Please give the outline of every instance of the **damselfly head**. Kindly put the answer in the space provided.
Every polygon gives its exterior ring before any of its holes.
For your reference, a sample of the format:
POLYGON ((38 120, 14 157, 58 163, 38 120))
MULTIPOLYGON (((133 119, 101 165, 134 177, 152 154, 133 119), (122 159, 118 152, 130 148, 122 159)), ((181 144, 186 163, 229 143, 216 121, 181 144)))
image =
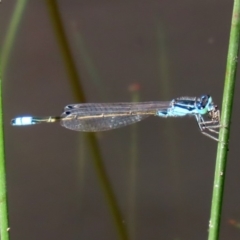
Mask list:
POLYGON ((212 97, 209 95, 202 95, 200 98, 196 99, 195 105, 197 109, 199 114, 203 115, 209 112, 210 110, 211 112, 213 108, 212 97))
POLYGON ((196 105, 199 110, 209 109, 208 108, 210 107, 208 106, 212 104, 212 97, 209 95, 202 95, 201 97, 196 100, 196 105))
POLYGON ((208 104, 212 102, 212 99, 210 95, 204 95, 200 97, 202 98, 201 99, 200 103, 202 108, 205 108, 208 104))

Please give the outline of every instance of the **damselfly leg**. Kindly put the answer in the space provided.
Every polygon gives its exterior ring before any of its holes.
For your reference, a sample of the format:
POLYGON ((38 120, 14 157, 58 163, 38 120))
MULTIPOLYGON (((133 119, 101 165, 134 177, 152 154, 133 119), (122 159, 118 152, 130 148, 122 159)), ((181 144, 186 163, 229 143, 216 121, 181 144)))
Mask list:
POLYGON ((210 119, 211 120, 205 121, 203 116, 199 114, 196 114, 196 119, 201 132, 201 133, 210 138, 216 141, 219 141, 219 129, 221 128, 220 119, 220 110, 217 109, 217 106, 214 107, 216 108, 209 112, 208 116, 210 119), (210 132, 212 133, 209 133, 210 132))

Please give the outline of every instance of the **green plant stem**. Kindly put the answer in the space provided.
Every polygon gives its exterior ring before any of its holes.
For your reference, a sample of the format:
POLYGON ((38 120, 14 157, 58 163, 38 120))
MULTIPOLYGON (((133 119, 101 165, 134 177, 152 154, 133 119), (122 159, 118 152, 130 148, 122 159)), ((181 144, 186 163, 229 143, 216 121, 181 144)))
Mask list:
POLYGON ((4 145, 4 141, 3 122, 3 118, 2 99, 2 81, 0 77, 0 235, 0 239, 3 240, 8 240, 9 238, 9 232, 8 217, 7 200, 6 181, 6 173, 5 162, 4 145))
POLYGON ((215 240, 219 239, 221 212, 223 196, 225 175, 228 150, 228 145, 230 133, 230 127, 232 111, 235 84, 237 63, 239 47, 240 34, 240 0, 235 0, 234 2, 230 35, 228 54, 227 61, 225 80, 223 99, 222 108, 222 114, 221 125, 223 126, 220 131, 219 142, 217 152, 215 172, 212 201, 210 222, 209 223, 209 240, 215 240))
POLYGON ((10 23, 4 42, 3 47, 1 52, 0 65, 0 70, 1 74, 0 79, 0 240, 9 240, 9 230, 10 230, 8 222, 7 194, 6 181, 5 155, 4 152, 4 141, 3 120, 2 97, 2 79, 4 78, 12 49, 13 49, 14 40, 16 39, 16 35, 20 22, 21 17, 22 18, 23 14, 27 1, 28 0, 24 0, 20 1, 17 1, 15 7, 10 23))
MULTIPOLYGON (((47 4, 48 8, 60 48, 62 53, 65 65, 71 82, 72 90, 74 92, 75 100, 79 102, 85 102, 86 99, 84 95, 83 89, 80 83, 80 79, 68 44, 66 35, 64 31, 63 25, 61 19, 57 4, 55 0, 45 0, 47 4)), ((98 176, 99 180, 104 192, 110 209, 112 213, 113 217, 120 239, 127 240, 128 236, 127 231, 122 218, 120 210, 118 206, 116 198, 113 191, 109 180, 105 170, 97 140, 95 134, 91 133, 86 134, 93 158, 94 166, 98 176)))

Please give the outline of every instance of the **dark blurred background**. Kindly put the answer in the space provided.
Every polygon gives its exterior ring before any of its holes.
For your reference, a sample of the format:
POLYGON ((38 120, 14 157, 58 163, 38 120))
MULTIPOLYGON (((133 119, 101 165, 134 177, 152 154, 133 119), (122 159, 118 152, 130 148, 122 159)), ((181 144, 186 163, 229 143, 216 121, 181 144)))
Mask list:
MULTIPOLYGON (((64 64, 45 2, 32 0, 28 2, 16 36, 14 45, 4 78, 4 110, 6 146, 7 178, 10 217, 11 239, 25 240, 60 239, 118 239, 117 231, 93 164, 92 156, 85 140, 85 134, 68 130, 56 124, 43 124, 35 126, 17 128, 10 125, 11 118, 27 114, 40 116, 59 115, 65 105, 75 102, 64 64)), ((212 95, 216 103, 221 107, 232 7, 233 1, 221 0, 184 1, 150 0, 119 1, 99 0, 77 1, 58 1, 62 19, 88 102, 113 102, 138 100, 143 101, 169 100, 181 96, 197 96, 208 93, 212 95), (130 91, 131 84, 137 84, 140 90, 130 91)), ((97 137, 106 169, 123 216, 123 220, 133 239, 207 240, 217 143, 200 134, 194 118, 168 119, 153 117, 135 125, 98 134, 97 137)), ((234 107, 221 228, 221 239, 240 239, 240 209, 239 172, 240 166, 238 144, 240 116, 238 110, 240 99, 238 95, 239 84, 237 84, 234 107)), ((11 0, 2 0, 0 7, 0 42, 2 47, 6 35, 16 2, 11 0)))

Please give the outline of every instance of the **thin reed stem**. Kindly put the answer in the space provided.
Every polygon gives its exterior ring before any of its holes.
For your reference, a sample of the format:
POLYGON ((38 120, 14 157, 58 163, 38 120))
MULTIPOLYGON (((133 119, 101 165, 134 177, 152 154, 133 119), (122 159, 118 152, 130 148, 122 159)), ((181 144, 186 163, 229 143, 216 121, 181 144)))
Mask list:
POLYGON ((9 233, 8 214, 7 202, 6 173, 5 161, 4 144, 4 140, 3 121, 3 117, 2 98, 2 81, 0 78, 0 236, 1 240, 8 240, 9 238, 9 233))
POLYGON ((226 70, 224 90, 223 96, 222 111, 222 116, 221 123, 222 127, 220 132, 219 141, 217 152, 215 172, 213 191, 211 211, 211 215, 209 225, 209 233, 208 240, 219 240, 220 225, 222 204, 223 197, 225 176, 226 170, 226 166, 228 153, 228 149, 230 133, 230 127, 234 94, 235 83, 236 77, 237 61, 238 57, 240 36, 240 0, 235 0, 234 2, 231 25, 229 45, 226 70))

